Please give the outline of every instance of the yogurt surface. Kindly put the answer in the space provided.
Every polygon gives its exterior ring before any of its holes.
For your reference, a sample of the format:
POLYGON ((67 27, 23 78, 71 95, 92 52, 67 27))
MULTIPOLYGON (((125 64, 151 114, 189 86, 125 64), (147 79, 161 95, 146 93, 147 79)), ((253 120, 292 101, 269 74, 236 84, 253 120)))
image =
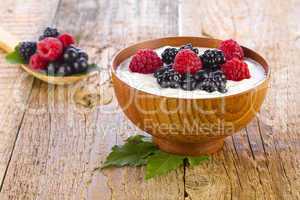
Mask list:
MULTIPOLYGON (((228 80, 226 87, 228 90, 228 92, 223 94, 217 91, 212 93, 197 89, 192 91, 186 91, 180 88, 175 89, 171 88, 161 88, 157 82, 155 77, 151 74, 146 74, 134 73, 129 70, 129 65, 131 58, 126 60, 117 68, 116 73, 117 77, 128 84, 128 85, 144 92, 160 96, 179 98, 193 99, 210 98, 222 97, 237 94, 255 87, 261 83, 266 77, 266 73, 264 69, 260 64, 253 60, 249 58, 245 58, 244 60, 247 64, 250 72, 251 78, 240 81, 234 81, 228 80)), ((160 56, 163 51, 167 48, 171 48, 168 46, 162 48, 156 49, 157 54, 160 56)), ((207 48, 198 48, 201 55, 207 48)))

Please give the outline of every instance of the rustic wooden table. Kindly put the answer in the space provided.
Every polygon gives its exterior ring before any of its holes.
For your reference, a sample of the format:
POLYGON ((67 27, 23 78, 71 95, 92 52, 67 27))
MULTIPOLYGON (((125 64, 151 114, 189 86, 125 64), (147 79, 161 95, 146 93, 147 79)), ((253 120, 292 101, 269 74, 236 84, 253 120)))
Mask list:
POLYGON ((2 51, 0 57, 0 199, 97 199, 101 200, 112 199, 120 200, 147 199, 160 200, 199 199, 300 199, 300 126, 300 78, 300 1, 296 0, 279 1, 275 0, 150 0, 50 0, 2 0, 0 8, 0 26, 22 39, 34 39, 46 25, 53 25, 81 36, 80 45, 84 47, 103 68, 108 68, 112 58, 118 50, 127 45, 140 40, 172 35, 192 35, 219 38, 235 38, 244 45, 256 50, 266 57, 272 69, 272 80, 268 96, 260 113, 244 130, 226 140, 224 150, 214 156, 210 162, 194 168, 184 167, 166 176, 147 181, 143 180, 144 168, 128 168, 94 171, 103 161, 112 146, 121 143, 129 135, 138 132, 120 112, 113 113, 107 112, 117 107, 115 100, 104 106, 77 106, 73 100, 73 93, 83 84, 95 85, 95 80, 88 80, 69 87, 51 86, 30 77, 17 66, 9 65, 4 62, 2 51))

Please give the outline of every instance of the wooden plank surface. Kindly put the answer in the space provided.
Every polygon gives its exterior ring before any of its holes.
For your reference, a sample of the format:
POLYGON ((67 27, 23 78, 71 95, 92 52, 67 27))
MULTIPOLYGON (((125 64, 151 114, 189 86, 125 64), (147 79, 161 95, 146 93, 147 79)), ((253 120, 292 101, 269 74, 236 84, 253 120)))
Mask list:
MULTIPOLYGON (((17 35, 22 39, 35 36, 42 27, 51 22, 60 28, 80 36, 80 46, 86 48, 93 59, 103 67, 101 76, 67 87, 51 86, 29 77, 16 79, 25 74, 15 66, 4 64, 2 53, 0 59, 0 84, 1 90, 0 103, 1 107, 0 114, 0 132, 0 177, 3 181, 0 190, 0 199, 154 199, 197 199, 300 199, 299 126, 300 96, 299 92, 300 36, 299 14, 300 2, 296 0, 280 1, 272 0, 246 1, 228 0, 224 1, 194 0, 177 1, 118 0, 114 1, 98 0, 79 1, 75 0, 47 1, 43 2, 35 0, 19 1, 6 0, 0 7, 0 25, 17 35), (268 97, 259 116, 245 129, 227 140, 223 151, 214 156, 210 162, 202 166, 191 168, 186 166, 164 177, 158 178, 147 182, 143 180, 144 168, 128 168, 94 171, 103 161, 113 144, 119 144, 131 134, 140 133, 119 111, 115 98, 110 105, 85 108, 76 104, 72 95, 83 85, 94 85, 105 80, 108 76, 106 71, 112 58, 118 50, 127 45, 140 40, 179 34, 223 38, 233 38, 263 54, 269 62, 272 70, 272 81, 268 97), (26 109, 16 108, 16 102, 20 102, 26 109), (16 99, 14 91, 18 91, 16 99)), ((101 92, 109 93, 109 88, 103 87, 101 92)))
MULTIPOLYGON (((24 113, 27 108, 28 110, 27 104, 28 98, 31 92, 32 86, 33 78, 26 74, 15 65, 8 65, 4 60, 4 52, 1 51, 0 56, 0 108, 1 106, 0 115, 0 174, 0 190, 1 190, 3 181, 7 168, 9 162, 11 158, 17 136, 18 136, 21 123, 24 119, 24 113)), ((32 39, 36 32, 42 30, 40 29, 50 22, 53 17, 58 2, 56 0, 49 2, 47 2, 43 5, 37 1, 28 1, 24 2, 18 1, 2 1, 0 9, 0 20, 1 28, 5 29, 21 39, 32 39), (46 7, 52 7, 51 11, 46 7)))

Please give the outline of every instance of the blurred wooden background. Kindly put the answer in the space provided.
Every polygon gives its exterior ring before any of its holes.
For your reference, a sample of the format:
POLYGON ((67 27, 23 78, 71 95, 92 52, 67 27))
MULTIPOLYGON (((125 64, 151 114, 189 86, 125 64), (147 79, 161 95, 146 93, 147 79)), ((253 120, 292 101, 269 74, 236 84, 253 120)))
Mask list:
POLYGON ((2 0, 0 8, 0 26, 11 32, 21 40, 37 38, 42 29, 49 25, 53 25, 63 30, 72 32, 80 38, 80 45, 88 50, 94 60, 103 67, 101 82, 107 77, 105 71, 110 65, 110 61, 118 50, 128 45, 141 40, 173 35, 192 35, 218 38, 223 39, 232 38, 264 55, 272 68, 272 80, 268 96, 259 115, 241 132, 227 139, 224 150, 213 156, 212 160, 204 165, 192 168, 184 167, 166 176, 147 181, 143 180, 144 168, 127 168, 96 171, 113 145, 120 143, 131 134, 139 133, 120 112, 109 112, 118 108, 114 99, 109 105, 84 107, 76 105, 73 98, 74 91, 84 84, 94 86, 98 78, 81 82, 73 86, 63 87, 47 85, 27 75, 17 66, 5 64, 3 51, 0 56, 0 199, 48 199, 60 199, 139 200, 143 199, 162 200, 241 199, 245 200, 262 199, 300 199, 300 126, 300 78, 300 0, 222 0, 90 0, 2 0))

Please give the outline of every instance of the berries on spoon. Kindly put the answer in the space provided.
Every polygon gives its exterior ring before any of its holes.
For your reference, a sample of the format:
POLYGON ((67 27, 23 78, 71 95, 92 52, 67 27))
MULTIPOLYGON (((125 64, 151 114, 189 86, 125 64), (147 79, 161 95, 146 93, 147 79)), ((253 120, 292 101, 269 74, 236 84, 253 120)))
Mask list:
POLYGON ((72 47, 70 47, 66 49, 63 55, 64 62, 65 61, 69 63, 73 63, 79 56, 79 54, 78 50, 72 47))
POLYGON ((60 33, 58 31, 56 28, 47 27, 44 31, 42 36, 39 37, 39 40, 42 40, 48 37, 52 37, 54 38, 58 37, 60 33))
POLYGON ((89 58, 88 54, 81 49, 78 49, 78 54, 80 55, 77 55, 81 58, 82 57, 86 59, 87 61, 89 58))
POLYGON ((35 54, 30 57, 30 61, 29 63, 30 67, 34 70, 41 70, 46 68, 48 63, 48 61, 43 58, 43 57, 36 53, 37 54, 35 54))
POLYGON ((62 43, 64 48, 66 48, 73 44, 75 44, 75 39, 71 34, 67 33, 64 33, 60 35, 59 34, 58 38, 62 43))
POLYGON ((63 76, 67 76, 73 74, 73 70, 71 66, 69 64, 65 63, 60 66, 58 68, 56 72, 57 75, 63 76))
POLYGON ((76 60, 73 64, 74 72, 77 73, 83 72, 88 68, 88 64, 86 59, 84 58, 80 58, 76 60))
POLYGON ((91 65, 88 64, 89 57, 87 53, 82 49, 74 45, 75 43, 75 37, 68 33, 61 33, 55 28, 47 27, 43 33, 40 37, 38 42, 21 42, 16 49, 19 51, 14 53, 18 53, 21 58, 24 64, 28 64, 31 69, 38 71, 42 70, 47 73, 47 75, 55 76, 56 75, 63 76, 67 76, 79 73, 87 72, 90 67, 95 67, 95 64, 91 65))
POLYGON ((50 62, 46 68, 46 71, 48 75, 54 75, 57 71, 58 69, 63 63, 59 61, 53 61, 55 62, 50 62))
POLYGON ((38 42, 37 46, 37 50, 38 54, 46 60, 49 61, 54 61, 60 58, 63 52, 63 45, 57 38, 49 37, 38 42))
POLYGON ((36 53, 36 42, 21 42, 19 45, 19 53, 22 58, 23 58, 26 63, 29 63, 30 57, 36 53))

